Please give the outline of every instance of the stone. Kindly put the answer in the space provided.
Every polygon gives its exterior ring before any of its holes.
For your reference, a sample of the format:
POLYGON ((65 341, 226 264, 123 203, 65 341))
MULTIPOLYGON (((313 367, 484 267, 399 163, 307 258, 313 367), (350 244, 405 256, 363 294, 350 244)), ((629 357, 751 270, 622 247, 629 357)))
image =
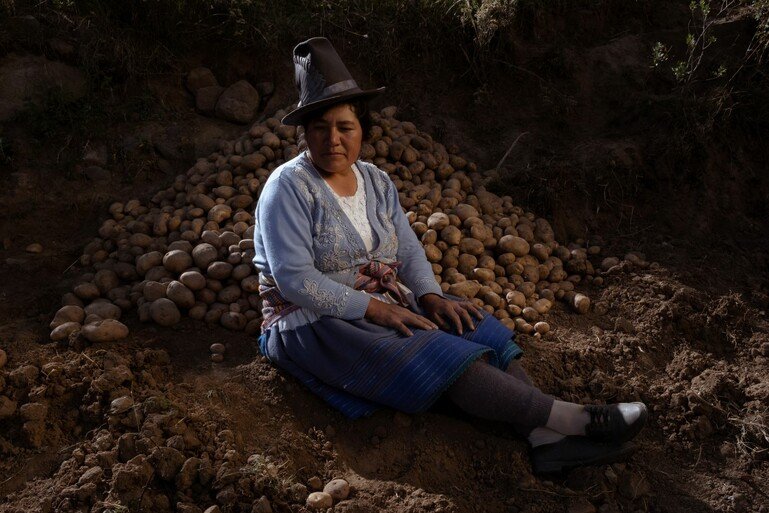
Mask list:
POLYGON ((101 466, 95 466, 90 468, 84 472, 77 482, 78 486, 83 486, 87 484, 98 484, 103 477, 104 472, 101 466))
POLYGON ((183 464, 175 479, 175 484, 179 490, 185 490, 191 487, 197 479, 198 471, 201 461, 198 457, 189 457, 183 464))
POLYGON ((257 500, 253 503, 251 513, 273 513, 273 510, 269 500, 266 496, 263 495, 257 500))
POLYGON ((11 53, 0 60, 0 122, 7 121, 25 108, 25 102, 40 106, 51 93, 58 95, 63 101, 68 102, 74 101, 84 97, 87 92, 87 81, 84 75, 76 68, 60 62, 53 61, 41 56, 28 55, 22 56, 11 53))
POLYGON ((306 506, 311 509, 316 510, 325 510, 332 507, 333 503, 333 498, 328 493, 324 492, 313 492, 309 494, 306 500, 306 506))
POLYGON ((99 166, 92 165, 87 167, 83 171, 85 177, 94 182, 108 182, 111 178, 111 173, 110 171, 99 166))
POLYGON ((210 116, 214 115, 217 103, 225 88, 217 85, 212 85, 199 88, 195 93, 196 109, 203 114, 210 116))
POLYGON ((594 505, 586 499, 582 498, 577 499, 570 504, 567 510, 567 513, 596 513, 596 509, 594 505))
POLYGON ((133 399, 129 396, 123 396, 115 399, 111 402, 110 407, 109 413, 113 415, 119 415, 126 412, 133 407, 134 403, 133 399))
POLYGON ((45 424, 41 421, 26 421, 22 427, 22 435, 27 445, 34 448, 38 448, 42 446, 45 432, 45 424))
POLYGON ((348 497, 350 490, 349 484, 346 480, 342 479, 333 479, 324 486, 323 491, 328 494, 336 501, 344 500, 348 497))
POLYGON ((150 456, 150 460, 157 474, 162 480, 169 481, 174 480, 181 469, 185 461, 184 455, 179 451, 170 447, 156 447, 150 456))
POLYGON ((188 73, 186 81, 187 88, 194 94, 201 88, 213 86, 218 86, 218 82, 211 70, 205 67, 198 67, 193 69, 188 73))
POLYGON ((48 47, 56 53, 60 58, 66 59, 74 55, 75 51, 75 47, 66 41, 57 37, 54 37, 45 42, 48 42, 48 47))
POLYGON ((260 101, 259 94, 248 81, 242 80, 231 85, 222 93, 217 102, 215 110, 217 116, 226 120, 237 123, 248 123, 253 118, 260 101))
POLYGON ((4 396, 0 396, 0 419, 11 417, 16 411, 17 406, 17 402, 12 400, 6 396, 2 395, 4 396))
POLYGON ((308 486, 311 490, 316 491, 321 491, 323 488, 323 483, 319 476, 313 476, 312 477, 308 479, 308 486))
POLYGON ((35 402, 22 405, 19 412, 23 420, 28 421, 42 421, 46 418, 48 409, 47 405, 42 403, 33 403, 35 402))

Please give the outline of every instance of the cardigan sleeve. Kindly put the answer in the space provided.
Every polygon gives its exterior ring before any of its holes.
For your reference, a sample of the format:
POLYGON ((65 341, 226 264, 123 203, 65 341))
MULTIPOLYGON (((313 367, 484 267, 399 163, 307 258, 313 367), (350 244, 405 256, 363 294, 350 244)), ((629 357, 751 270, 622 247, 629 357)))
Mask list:
POLYGON ((330 279, 318 270, 314 265, 312 233, 312 215, 310 206, 288 179, 279 176, 265 186, 257 204, 256 216, 269 271, 280 293, 290 302, 312 310, 319 315, 328 315, 348 320, 363 318, 371 298, 367 294, 330 279))
POLYGON ((397 260, 403 263, 398 275, 403 282, 414 294, 417 299, 426 294, 433 293, 443 297, 443 293, 433 274, 431 265, 428 261, 423 246, 412 229, 404 212, 399 200, 396 187, 390 181, 387 198, 389 211, 392 212, 392 221, 395 228, 398 241, 397 260))

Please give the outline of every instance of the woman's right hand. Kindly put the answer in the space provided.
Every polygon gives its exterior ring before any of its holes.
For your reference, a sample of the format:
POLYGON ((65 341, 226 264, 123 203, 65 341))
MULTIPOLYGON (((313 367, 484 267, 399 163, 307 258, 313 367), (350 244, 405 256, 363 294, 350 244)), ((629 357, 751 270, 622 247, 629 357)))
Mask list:
POLYGON ((408 326, 421 329, 431 330, 438 329, 437 325, 428 319, 415 313, 408 309, 396 304, 388 304, 374 298, 371 298, 365 314, 365 318, 374 323, 383 326, 393 328, 400 332, 406 336, 413 336, 413 333, 408 326))

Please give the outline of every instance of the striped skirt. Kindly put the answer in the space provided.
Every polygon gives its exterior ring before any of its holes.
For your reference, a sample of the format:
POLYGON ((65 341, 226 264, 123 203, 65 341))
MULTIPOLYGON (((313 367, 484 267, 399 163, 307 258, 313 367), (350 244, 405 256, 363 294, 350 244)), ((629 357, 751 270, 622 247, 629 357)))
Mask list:
POLYGON ((369 415, 383 405, 408 413, 422 412, 429 408, 448 387, 478 358, 485 355, 489 363, 505 370, 511 361, 523 353, 514 340, 514 333, 486 312, 482 321, 475 320, 476 328, 461 335, 444 331, 412 329, 413 336, 407 337, 391 329, 374 324, 364 319, 350 321, 326 316, 292 329, 280 329, 275 325, 261 335, 259 341, 261 352, 272 362, 289 373, 349 418, 356 418, 369 415))

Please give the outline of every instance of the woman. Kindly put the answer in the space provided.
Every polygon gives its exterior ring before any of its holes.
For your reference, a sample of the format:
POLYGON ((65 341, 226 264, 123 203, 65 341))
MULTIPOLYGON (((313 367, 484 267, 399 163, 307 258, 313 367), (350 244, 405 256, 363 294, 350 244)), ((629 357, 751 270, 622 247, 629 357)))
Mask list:
POLYGON ((282 120, 286 124, 302 124, 308 150, 275 170, 265 184, 255 213, 255 265, 259 271, 264 320, 260 346, 266 356, 350 418, 368 415, 382 405, 410 413, 424 411, 443 393, 466 412, 482 418, 508 422, 532 444, 532 464, 535 472, 551 472, 585 464, 614 461, 632 449, 626 442, 643 427, 647 411, 641 403, 589 407, 556 400, 536 389, 516 361, 523 353, 514 341, 514 333, 470 302, 444 296, 434 277, 430 264, 399 203, 396 188, 384 171, 358 159, 367 119, 366 100, 384 89, 361 91, 328 40, 314 37, 294 49, 296 80, 300 93, 299 106, 282 120))

